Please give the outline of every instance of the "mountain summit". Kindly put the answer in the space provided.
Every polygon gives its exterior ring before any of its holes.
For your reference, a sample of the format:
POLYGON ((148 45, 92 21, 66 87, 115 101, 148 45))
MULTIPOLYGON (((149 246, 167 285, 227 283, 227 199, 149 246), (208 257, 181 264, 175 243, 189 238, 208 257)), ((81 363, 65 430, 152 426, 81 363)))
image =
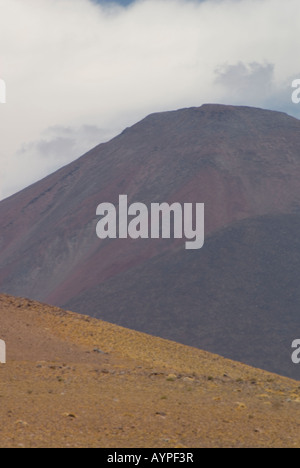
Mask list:
POLYGON ((275 372, 298 378, 300 370, 290 362, 290 348, 299 323, 299 304, 300 242, 298 234, 300 225, 300 121, 282 113, 252 108, 209 104, 201 107, 150 115, 109 142, 98 146, 73 163, 0 203, 0 290, 6 293, 38 300, 110 321, 131 328, 198 347, 275 372), (130 203, 139 202, 149 205, 156 202, 205 203, 205 246, 199 251, 186 251, 179 240, 117 239, 99 240, 96 235, 96 207, 103 202, 118 203, 120 194, 126 194, 130 203))

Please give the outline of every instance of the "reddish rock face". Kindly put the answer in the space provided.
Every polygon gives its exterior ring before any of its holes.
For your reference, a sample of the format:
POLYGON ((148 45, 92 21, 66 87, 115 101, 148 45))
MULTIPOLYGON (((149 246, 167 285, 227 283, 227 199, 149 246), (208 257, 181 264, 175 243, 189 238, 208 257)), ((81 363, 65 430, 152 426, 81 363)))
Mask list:
MULTIPOLYGON (((23 191, 0 203, 0 290, 10 294, 28 297, 61 306, 72 305, 80 312, 106 318, 102 296, 94 292, 108 281, 115 281, 122 285, 123 275, 144 267, 153 259, 176 255, 184 249, 183 242, 168 240, 99 240, 96 235, 96 207, 103 202, 117 203, 120 194, 127 194, 130 203, 139 202, 149 205, 154 202, 182 202, 205 203, 205 239, 236 222, 260 216, 298 213, 300 208, 300 122, 285 114, 253 108, 216 105, 205 105, 201 107, 151 115, 108 143, 100 145, 76 161, 23 191), (88 300, 90 291, 93 291, 93 301, 88 300)), ((112 320, 123 324, 124 312, 112 320)), ((154 284, 149 283, 148 288, 156 295, 154 284)), ((171 298, 173 293, 167 289, 164 294, 171 298)), ((138 282, 134 290, 139 291, 138 282)), ((138 322, 132 326, 139 328, 138 322)))

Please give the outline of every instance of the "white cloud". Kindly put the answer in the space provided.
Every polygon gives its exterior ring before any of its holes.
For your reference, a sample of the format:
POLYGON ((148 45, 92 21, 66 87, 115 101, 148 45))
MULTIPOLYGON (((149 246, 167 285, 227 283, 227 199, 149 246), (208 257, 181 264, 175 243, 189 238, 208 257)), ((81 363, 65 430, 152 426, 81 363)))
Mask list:
POLYGON ((20 175, 21 179, 12 177, 8 179, 6 185, 7 189, 10 193, 14 193, 20 188, 20 184, 28 177, 28 181, 38 180, 47 175, 53 172, 58 168, 69 163, 100 143, 106 141, 115 136, 115 132, 104 130, 93 125, 83 125, 79 127, 65 127, 57 125, 49 128, 42 132, 39 139, 23 144, 11 159, 7 163, 7 169, 13 175, 16 171, 16 161, 17 163, 17 171, 20 175), (22 174, 26 174, 24 179, 22 174))
POLYGON ((216 70, 216 78, 215 83, 221 86, 223 86, 228 98, 230 99, 232 103, 243 101, 245 98, 253 103, 261 104, 272 94, 274 87, 273 83, 274 71, 274 65, 270 64, 260 64, 256 62, 245 64, 242 61, 234 65, 224 65, 216 70))
POLYGON ((300 76, 297 58, 298 20, 300 9, 300 0, 289 0, 288 5, 278 0, 208 0, 204 2, 189 0, 141 0, 124 9, 112 3, 106 8, 88 0, 0 0, 0 78, 5 80, 7 88, 7 104, 0 106, 1 141, 0 160, 2 171, 0 198, 10 194, 75 158, 89 148, 113 135, 151 112, 198 105, 207 102, 228 102, 289 110, 300 116, 297 106, 291 105, 289 81, 300 76))

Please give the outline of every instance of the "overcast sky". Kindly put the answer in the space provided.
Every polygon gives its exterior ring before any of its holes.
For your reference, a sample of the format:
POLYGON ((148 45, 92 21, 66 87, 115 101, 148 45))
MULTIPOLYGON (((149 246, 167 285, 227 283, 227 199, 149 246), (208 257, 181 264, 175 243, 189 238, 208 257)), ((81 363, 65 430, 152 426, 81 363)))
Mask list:
POLYGON ((0 104, 1 139, 0 144, 0 200, 73 160, 98 143, 105 141, 150 113, 200 105, 211 102, 256 106, 283 111, 300 118, 300 106, 291 102, 291 81, 300 77, 300 61, 298 52, 300 0, 262 0, 145 0, 112 2, 107 0, 0 0, 0 78, 5 80, 7 88, 7 104, 0 104))

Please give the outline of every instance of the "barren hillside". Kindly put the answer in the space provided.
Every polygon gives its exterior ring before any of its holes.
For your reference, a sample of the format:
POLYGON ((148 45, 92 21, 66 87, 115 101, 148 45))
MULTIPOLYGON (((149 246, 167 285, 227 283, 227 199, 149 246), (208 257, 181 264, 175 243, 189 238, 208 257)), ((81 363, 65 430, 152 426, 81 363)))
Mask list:
POLYGON ((7 447, 240 447, 299 447, 300 388, 298 382, 230 361, 209 353, 125 329, 97 320, 27 300, 1 295, 0 300, 1 338, 7 342, 8 364, 0 366, 0 447, 7 447))

